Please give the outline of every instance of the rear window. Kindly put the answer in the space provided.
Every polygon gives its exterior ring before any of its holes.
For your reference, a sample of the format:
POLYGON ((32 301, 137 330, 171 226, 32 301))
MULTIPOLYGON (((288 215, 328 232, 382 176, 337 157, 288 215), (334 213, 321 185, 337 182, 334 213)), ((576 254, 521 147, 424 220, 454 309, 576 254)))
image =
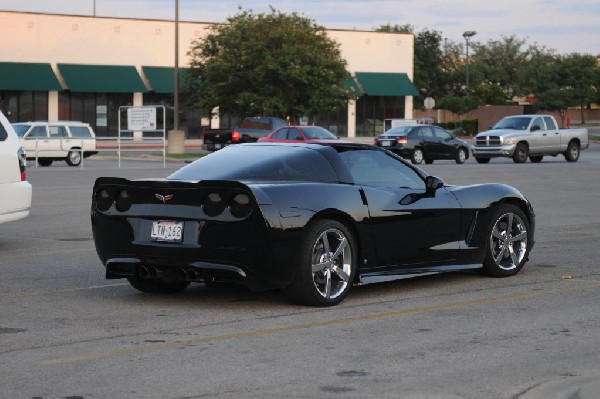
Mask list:
POLYGON ((240 127, 243 128, 253 129, 270 130, 272 129, 271 120, 266 118, 264 119, 246 119, 242 122, 240 127))
POLYGON ((13 127, 19 137, 23 137, 25 133, 29 130, 30 126, 31 125, 15 124, 14 123, 13 127))
POLYGON ((314 126, 316 127, 306 127, 302 128, 308 140, 309 139, 337 139, 337 136, 336 136, 327 130, 323 128, 314 126))
POLYGON ((86 126, 70 126, 69 128, 71 132, 72 137, 83 138, 88 138, 92 137, 92 136, 88 127, 86 126))
POLYGON ((169 180, 189 180, 193 181, 208 180, 235 180, 278 181, 284 180, 334 182, 339 180, 331 165, 322 154, 313 149, 302 147, 252 144, 230 146, 202 158, 183 168, 169 176, 169 180))

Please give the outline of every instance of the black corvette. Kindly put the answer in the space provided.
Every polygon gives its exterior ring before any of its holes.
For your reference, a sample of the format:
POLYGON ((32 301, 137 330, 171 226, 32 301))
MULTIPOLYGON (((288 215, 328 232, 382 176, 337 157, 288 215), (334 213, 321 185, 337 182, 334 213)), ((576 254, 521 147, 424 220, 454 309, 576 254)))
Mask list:
POLYGON ((432 273, 479 268, 488 275, 503 277, 518 273, 527 260, 534 241, 534 212, 528 200, 514 188, 500 184, 465 186, 447 186, 438 178, 427 175, 395 154, 375 146, 349 143, 317 144, 289 144, 258 143, 231 146, 189 164, 165 179, 131 181, 113 177, 99 177, 94 186, 91 216, 94 240, 108 279, 127 278, 132 286, 143 292, 172 293, 182 291, 192 282, 226 282, 243 284, 254 290, 281 288, 296 303, 321 306, 336 305, 346 296, 353 284, 386 281, 432 273))

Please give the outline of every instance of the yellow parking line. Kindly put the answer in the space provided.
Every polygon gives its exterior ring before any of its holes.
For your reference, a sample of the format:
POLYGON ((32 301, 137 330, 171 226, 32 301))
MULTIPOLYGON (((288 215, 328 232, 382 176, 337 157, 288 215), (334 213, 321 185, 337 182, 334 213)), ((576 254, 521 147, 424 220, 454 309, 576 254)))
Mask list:
POLYGON ((244 338, 269 335, 286 332, 353 323, 357 322, 397 317, 416 314, 420 314, 460 308, 466 308, 488 304, 528 299, 547 295, 560 294, 577 291, 600 288, 600 282, 583 286, 577 285, 563 288, 503 296, 424 307, 357 316, 310 323, 306 323, 282 327, 257 330, 185 340, 149 345, 125 348, 113 351, 92 353, 84 355, 38 361, 38 365, 58 365, 78 362, 91 361, 100 359, 167 349, 177 348, 204 343, 231 340, 238 338, 244 338))

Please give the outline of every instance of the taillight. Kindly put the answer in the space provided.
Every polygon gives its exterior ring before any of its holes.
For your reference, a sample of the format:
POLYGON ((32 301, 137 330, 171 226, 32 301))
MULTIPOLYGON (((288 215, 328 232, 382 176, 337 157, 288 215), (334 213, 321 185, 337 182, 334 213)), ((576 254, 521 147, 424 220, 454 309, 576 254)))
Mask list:
POLYGON ((220 194, 213 192, 205 196, 202 203, 202 207, 204 211, 207 216, 214 217, 220 214, 224 211, 226 205, 224 199, 220 194))
POLYGON ((396 140, 398 144, 407 144, 408 142, 408 138, 406 137, 401 137, 396 140))
POLYGON ((102 189, 98 191, 97 190, 95 200, 97 209, 102 212, 105 212, 109 210, 113 202, 113 199, 111 193, 109 193, 106 189, 102 189))
POLYGON ((24 148, 20 147, 18 151, 18 159, 20 174, 21 181, 25 181, 26 179, 26 153, 24 148))
POLYGON ((375 139, 373 139, 373 143, 374 145, 378 145, 378 141, 375 137, 375 139))
POLYGON ((122 190, 117 194, 115 202, 117 210, 120 212, 124 212, 128 211, 131 207, 131 198, 127 191, 126 190, 122 190))
POLYGON ((235 131, 232 131, 232 142, 239 142, 241 138, 241 134, 237 131, 233 130, 235 131))
POLYGON ((236 194, 232 199, 230 205, 230 210, 232 215, 237 218, 243 218, 249 215, 252 210, 252 206, 250 198, 247 194, 236 194))

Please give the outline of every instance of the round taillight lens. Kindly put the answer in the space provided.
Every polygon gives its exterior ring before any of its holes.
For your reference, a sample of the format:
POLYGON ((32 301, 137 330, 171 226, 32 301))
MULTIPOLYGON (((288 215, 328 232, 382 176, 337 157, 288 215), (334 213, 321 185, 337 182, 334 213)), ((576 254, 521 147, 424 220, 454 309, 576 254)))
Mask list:
POLYGON ((111 206, 113 202, 112 197, 109 192, 105 189, 102 189, 98 191, 97 190, 95 202, 96 200, 96 206, 98 210, 104 212, 108 210, 111 206))
POLYGON ((206 215, 213 217, 218 215, 222 213, 225 208, 225 204, 223 199, 221 195, 217 193, 210 193, 204 197, 202 204, 203 209, 206 215))
POLYGON ((117 194, 116 201, 116 206, 117 210, 121 212, 125 212, 129 210, 131 206, 131 198, 127 191, 126 190, 122 190, 117 194))
POLYGON ((249 215, 252 211, 252 207, 250 197, 246 194, 236 194, 232 199, 230 205, 230 210, 233 216, 237 218, 243 218, 249 215))

